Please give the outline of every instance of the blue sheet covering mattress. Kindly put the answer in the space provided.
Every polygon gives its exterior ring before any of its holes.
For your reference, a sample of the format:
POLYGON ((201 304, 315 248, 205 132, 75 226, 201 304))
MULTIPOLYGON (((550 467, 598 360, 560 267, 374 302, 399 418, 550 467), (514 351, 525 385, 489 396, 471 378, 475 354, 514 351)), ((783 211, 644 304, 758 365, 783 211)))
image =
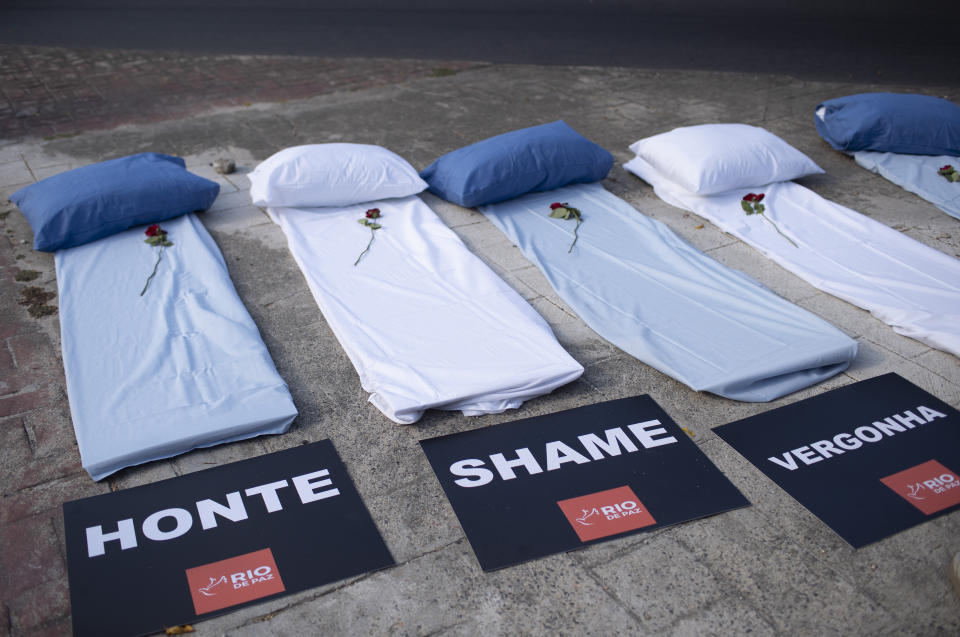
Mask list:
POLYGON ((218 247, 196 217, 190 214, 162 222, 173 245, 164 249, 156 274, 143 296, 139 294, 156 261, 158 248, 144 244, 144 226, 55 253, 60 309, 62 348, 70 409, 83 466, 96 481, 124 467, 171 456, 193 449, 287 430, 297 413, 284 381, 280 378, 256 327, 235 290, 218 247))
POLYGON ((855 341, 821 319, 772 293, 745 275, 716 262, 673 233, 667 226, 647 217, 597 183, 570 186, 479 207, 482 213, 539 267, 561 298, 597 333, 629 354, 695 389, 743 401, 768 401, 819 382, 846 369, 858 350, 855 341), (551 202, 566 202, 582 211, 583 221, 575 247, 568 253, 576 223, 549 217, 551 202))
POLYGON ((937 173, 942 166, 950 165, 960 169, 960 157, 947 156, 913 155, 886 152, 857 151, 852 154, 858 164, 932 203, 941 210, 951 216, 960 219, 960 183, 949 181, 937 173))

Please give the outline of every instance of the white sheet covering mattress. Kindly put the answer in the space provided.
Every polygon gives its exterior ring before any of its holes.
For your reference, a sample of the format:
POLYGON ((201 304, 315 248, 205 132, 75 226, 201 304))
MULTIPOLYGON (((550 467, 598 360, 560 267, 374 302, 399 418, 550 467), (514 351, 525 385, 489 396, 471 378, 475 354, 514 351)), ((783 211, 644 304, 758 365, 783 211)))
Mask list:
POLYGON ((765 215, 800 247, 795 247, 760 215, 746 216, 739 203, 748 190, 702 196, 687 192, 665 178, 637 156, 623 166, 652 185, 657 195, 670 204, 695 213, 711 221, 724 231, 733 234, 816 287, 867 310, 902 335, 914 338, 932 347, 960 355, 960 260, 924 245, 897 231, 843 206, 836 204, 793 182, 782 182, 754 187, 753 192, 764 192, 765 215))
POLYGON ((174 245, 165 249, 155 275, 144 296, 138 296, 156 261, 156 249, 144 243, 144 227, 138 227, 91 243, 55 252, 64 365, 71 415, 84 467, 96 481, 122 468, 204 447, 270 433, 283 433, 297 414, 285 382, 281 379, 253 321, 235 291, 219 249, 195 215, 189 214, 161 223, 174 245))
POLYGON ((359 374, 362 387, 371 394, 369 400, 393 421, 404 424, 416 422, 427 408, 461 410, 466 416, 500 412, 576 379, 584 369, 561 348, 545 321, 519 295, 465 247, 459 238, 416 196, 335 208, 271 208, 267 211, 287 236, 289 248, 301 269, 318 306, 359 374), (367 245, 371 231, 357 222, 373 206, 382 213, 372 246, 356 267, 354 261, 367 245))

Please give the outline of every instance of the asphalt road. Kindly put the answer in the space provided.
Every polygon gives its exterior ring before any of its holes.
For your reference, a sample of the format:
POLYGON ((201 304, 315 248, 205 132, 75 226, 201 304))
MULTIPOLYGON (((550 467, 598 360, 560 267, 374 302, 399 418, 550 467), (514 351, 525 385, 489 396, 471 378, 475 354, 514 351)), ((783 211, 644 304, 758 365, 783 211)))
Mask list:
MULTIPOLYGON (((878 83, 919 83, 944 86, 960 85, 956 35, 960 21, 949 11, 938 18, 908 7, 897 9, 881 4, 871 10, 829 10, 812 5, 804 10, 775 8, 760 13, 747 2, 732 5, 688 0, 669 9, 636 3, 560 4, 557 9, 537 10, 529 0, 510 10, 506 2, 495 1, 487 9, 455 4, 440 10, 418 3, 402 9, 371 5, 359 9, 315 8, 256 9, 249 4, 202 3, 198 9, 58 9, 0 8, 0 42, 10 44, 251 54, 286 54, 331 57, 373 57, 474 60, 506 63, 611 65, 669 69, 786 73, 800 78, 878 83)), ((14 0, 9 0, 1 6, 24 6, 14 0)))

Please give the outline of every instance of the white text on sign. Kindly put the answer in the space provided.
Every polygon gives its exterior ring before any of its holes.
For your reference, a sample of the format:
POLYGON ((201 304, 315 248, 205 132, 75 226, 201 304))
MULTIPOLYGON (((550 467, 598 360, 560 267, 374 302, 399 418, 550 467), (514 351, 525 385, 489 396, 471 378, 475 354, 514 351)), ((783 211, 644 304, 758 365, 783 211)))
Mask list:
POLYGON ((857 427, 853 433, 838 433, 830 439, 821 440, 784 452, 779 456, 771 456, 768 460, 792 472, 804 465, 808 466, 829 458, 859 449, 866 443, 874 443, 915 428, 916 426, 926 424, 937 418, 946 418, 945 414, 922 405, 915 410, 907 410, 868 425, 857 427), (802 465, 798 464, 799 459, 802 465))
POLYGON ((581 464, 638 451, 638 444, 645 449, 676 443, 678 439, 668 434, 657 419, 626 426, 632 437, 621 426, 605 430, 603 437, 593 433, 579 435, 577 445, 584 453, 561 441, 553 441, 545 443, 542 463, 527 446, 513 450, 511 459, 503 453, 489 454, 489 460, 496 472, 486 468, 487 460, 473 458, 460 460, 450 465, 450 471, 454 476, 462 476, 453 482, 459 486, 469 488, 482 486, 490 483, 498 476, 504 481, 518 478, 515 469, 522 469, 530 475, 561 469, 565 463, 581 464))
MULTIPOLYGON (((186 508, 175 507, 161 510, 146 517, 140 524, 140 530, 143 537, 153 541, 165 541, 177 538, 190 531, 194 524, 194 515, 186 508)), ((218 516, 232 522, 238 522, 249 518, 248 508, 239 490, 225 494, 226 505, 210 498, 196 501, 194 506, 202 531, 217 527, 218 516)), ((126 518, 116 522, 116 531, 105 532, 102 525, 86 527, 88 557, 104 556, 108 542, 118 542, 121 550, 136 548, 139 544, 134 518, 126 518)), ((324 488, 332 485, 328 470, 324 469, 290 478, 301 502, 305 504, 340 495, 338 488, 324 488)), ((289 487, 288 480, 282 480, 254 486, 243 490, 249 501, 258 496, 262 501, 265 512, 269 514, 284 509, 277 492, 281 489, 289 487)))

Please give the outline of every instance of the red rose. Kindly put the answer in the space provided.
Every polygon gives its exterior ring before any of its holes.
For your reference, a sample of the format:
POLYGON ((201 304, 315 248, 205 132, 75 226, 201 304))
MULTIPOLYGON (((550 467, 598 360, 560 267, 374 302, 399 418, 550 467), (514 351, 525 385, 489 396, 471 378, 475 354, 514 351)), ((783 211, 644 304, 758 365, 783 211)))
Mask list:
POLYGON ((757 197, 754 193, 749 193, 743 197, 743 200, 749 202, 753 202, 757 200, 756 197, 757 197))
POLYGON ((550 206, 551 210, 554 210, 561 207, 565 207, 565 204, 557 203, 552 203, 550 206))
POLYGON ((949 171, 953 169, 952 165, 945 165, 939 170, 944 171, 949 171))
POLYGON ((378 208, 374 208, 366 211, 366 217, 369 218, 375 219, 379 217, 380 215, 380 211, 378 208))
POLYGON ((755 201, 759 202, 762 201, 765 196, 765 194, 761 193, 759 194, 757 194, 756 197, 755 201))
POLYGON ((161 232, 160 226, 157 224, 153 224, 146 229, 145 234, 151 237, 155 236, 161 232))

